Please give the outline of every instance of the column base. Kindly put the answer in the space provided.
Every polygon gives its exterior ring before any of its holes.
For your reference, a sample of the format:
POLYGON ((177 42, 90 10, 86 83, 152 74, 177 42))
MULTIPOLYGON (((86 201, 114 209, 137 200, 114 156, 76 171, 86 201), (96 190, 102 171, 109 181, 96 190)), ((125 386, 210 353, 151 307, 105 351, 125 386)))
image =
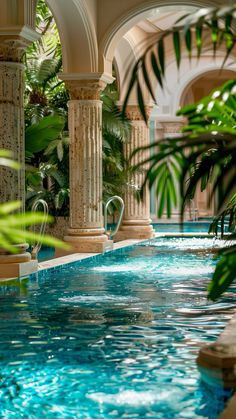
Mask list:
POLYGON ((216 385, 221 386, 227 389, 236 388, 236 375, 235 371, 236 357, 236 352, 231 350, 233 348, 227 345, 218 344, 217 342, 209 346, 204 347, 200 350, 199 355, 197 359, 198 368, 201 374, 203 380, 207 382, 208 384, 216 386, 216 385))
POLYGON ((12 279, 27 276, 38 271, 38 261, 36 260, 31 260, 31 261, 20 263, 4 263, 0 264, 0 279, 6 280, 7 279, 12 279))
POLYGON ((236 316, 234 315, 216 342, 201 348, 197 359, 197 363, 201 373, 203 380, 215 385, 219 385, 225 388, 236 389, 236 373, 235 369, 236 361, 236 316))
POLYGON ((18 278, 29 275, 38 271, 38 260, 31 260, 31 254, 28 252, 26 252, 27 248, 29 247, 28 244, 22 243, 24 244, 19 244, 14 246, 18 252, 14 254, 9 253, 6 249, 0 248, 0 279, 6 280, 7 279, 13 279, 18 278))
POLYGON ((115 240, 118 241, 130 239, 150 239, 154 237, 155 233, 152 226, 149 222, 149 221, 145 222, 141 221, 142 222, 137 221, 133 220, 135 221, 125 222, 123 223, 118 232, 115 236, 115 240))
POLYGON ((70 254, 77 253, 103 253, 109 250, 113 250, 113 241, 108 239, 107 235, 104 234, 99 236, 75 236, 69 235, 64 237, 64 241, 69 244, 72 248, 68 251, 64 251, 59 249, 56 252, 56 257, 58 257, 70 254))

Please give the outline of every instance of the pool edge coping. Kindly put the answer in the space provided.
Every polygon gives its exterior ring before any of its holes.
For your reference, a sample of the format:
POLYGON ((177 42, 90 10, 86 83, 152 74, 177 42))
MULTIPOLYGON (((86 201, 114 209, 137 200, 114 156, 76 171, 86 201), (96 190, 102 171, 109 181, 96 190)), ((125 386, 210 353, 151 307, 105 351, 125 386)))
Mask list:
POLYGON ((36 273, 42 272, 46 270, 63 267, 66 265, 72 264, 78 262, 94 257, 107 253, 127 247, 134 245, 139 243, 149 241, 146 239, 128 239, 130 240, 125 240, 115 243, 113 249, 108 250, 104 253, 73 253, 69 255, 59 257, 40 262, 38 264, 38 270, 36 273))
MULTIPOLYGON (((203 232, 202 233, 198 232, 178 233, 163 232, 161 233, 155 232, 154 237, 149 239, 128 239, 121 241, 113 243, 113 248, 106 251, 105 253, 111 252, 116 250, 134 245, 140 243, 144 243, 148 242, 153 239, 158 238, 167 238, 182 237, 198 237, 211 238, 215 235, 203 232)), ((68 255, 50 259, 38 263, 38 271, 35 273, 55 268, 63 267, 67 264, 74 263, 104 254, 100 252, 98 253, 73 253, 68 255)))

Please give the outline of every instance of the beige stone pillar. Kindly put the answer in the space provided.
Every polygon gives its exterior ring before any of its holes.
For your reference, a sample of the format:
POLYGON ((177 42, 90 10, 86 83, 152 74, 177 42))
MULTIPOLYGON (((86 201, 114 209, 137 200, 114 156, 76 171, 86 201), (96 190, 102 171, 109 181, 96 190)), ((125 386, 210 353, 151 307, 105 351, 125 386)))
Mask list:
POLYGON ((18 62, 14 62, 0 61, 0 147, 11 151, 13 155, 14 160, 18 161, 21 165, 21 169, 17 171, 9 168, 0 167, 0 202, 7 202, 11 200, 21 200, 23 205, 25 200, 24 159, 25 161, 24 132, 24 111, 23 102, 24 84, 23 80, 24 72, 24 66, 18 62))
POLYGON ((71 98, 69 102, 69 121, 70 143, 70 226, 64 240, 73 246, 73 251, 82 252, 102 252, 106 250, 109 244, 108 237, 104 233, 102 206, 102 103, 100 99, 100 93, 104 88, 106 84, 101 79, 67 80, 63 77, 70 92, 71 98))
MULTIPOLYGON (((15 35, 15 37, 4 35, 0 36, 0 148, 10 150, 14 159, 20 163, 21 169, 18 171, 0 166, 0 202, 7 202, 11 200, 20 200, 22 203, 22 209, 24 212, 25 194, 25 171, 24 162, 25 162, 24 133, 24 67, 21 62, 22 56, 26 47, 30 42, 38 37, 33 30, 29 29, 26 38, 15 35)), ((12 255, 4 249, 0 249, 0 278, 7 278, 16 277, 29 274, 37 269, 37 263, 31 260, 31 254, 26 252, 27 244, 17 245, 19 254, 12 255)))
MULTIPOLYGON (((125 207, 124 215, 122 225, 117 236, 118 239, 127 239, 131 238, 136 239, 147 239, 154 236, 154 231, 151 224, 150 213, 150 194, 148 186, 146 186, 144 191, 143 200, 138 201, 134 193, 134 188, 139 189, 143 184, 145 173, 141 171, 138 171, 130 177, 129 182, 130 186, 127 190, 124 197, 125 207)), ((150 141, 149 132, 149 127, 143 120, 140 114, 138 106, 133 106, 129 105, 127 108, 127 117, 131 120, 132 124, 131 137, 129 142, 125 143, 124 150, 125 158, 129 159, 133 151, 138 147, 148 145, 150 141)), ((132 160, 132 164, 136 164, 147 156, 149 152, 146 152, 146 155, 139 153, 136 154, 132 160)))

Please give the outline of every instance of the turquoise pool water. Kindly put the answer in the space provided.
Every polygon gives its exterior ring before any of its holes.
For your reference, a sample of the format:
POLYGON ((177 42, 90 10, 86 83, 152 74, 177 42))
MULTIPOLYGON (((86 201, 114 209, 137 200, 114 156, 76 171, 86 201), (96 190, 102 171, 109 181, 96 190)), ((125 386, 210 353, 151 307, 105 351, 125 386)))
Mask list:
POLYGON ((161 239, 98 256, 85 261, 32 276, 29 281, 0 286, 0 401, 0 418, 60 418, 102 419, 113 418, 198 419, 205 418, 216 419, 222 407, 225 394, 218 388, 211 389, 201 381, 195 362, 199 346, 215 340, 229 318, 231 309, 235 308, 233 288, 220 303, 210 304, 206 299, 205 289, 214 269, 215 261, 211 253, 212 239, 161 239))
POLYGON ((55 249, 53 248, 45 247, 43 246, 40 251, 38 255, 38 259, 40 262, 43 261, 50 259, 52 259, 54 257, 55 253, 55 249))

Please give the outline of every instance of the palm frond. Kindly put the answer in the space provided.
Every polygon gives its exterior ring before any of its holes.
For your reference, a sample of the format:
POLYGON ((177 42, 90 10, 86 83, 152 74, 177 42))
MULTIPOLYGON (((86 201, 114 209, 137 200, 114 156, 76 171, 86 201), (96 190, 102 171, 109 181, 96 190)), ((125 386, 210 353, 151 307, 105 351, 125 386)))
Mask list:
POLYGON ((167 40, 171 39, 175 56, 175 61, 179 69, 183 54, 181 50, 186 49, 190 60, 196 48, 198 58, 200 57, 204 48, 204 34, 210 33, 210 41, 212 45, 212 51, 214 56, 218 47, 224 43, 226 52, 222 65, 226 62, 236 42, 235 22, 236 14, 236 5, 219 8, 205 8, 181 17, 172 28, 157 34, 152 40, 133 68, 128 70, 131 74, 129 84, 123 106, 123 114, 124 114, 131 92, 136 88, 139 107, 144 120, 146 121, 147 117, 143 99, 143 91, 144 87, 153 97, 153 80, 156 80, 161 87, 163 87, 164 75, 164 69, 165 45, 167 40), (149 62, 150 71, 147 74, 146 69, 149 62))

